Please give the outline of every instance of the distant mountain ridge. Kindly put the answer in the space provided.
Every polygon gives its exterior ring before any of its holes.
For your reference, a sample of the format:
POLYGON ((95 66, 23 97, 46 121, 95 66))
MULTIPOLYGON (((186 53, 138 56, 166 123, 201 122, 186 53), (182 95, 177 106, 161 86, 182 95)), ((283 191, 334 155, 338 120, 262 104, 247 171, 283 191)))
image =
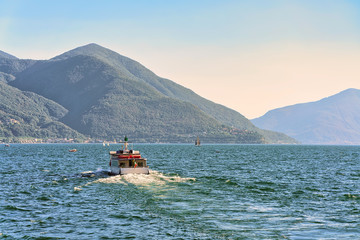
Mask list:
POLYGON ((204 142, 263 143, 295 143, 295 140, 283 134, 258 129, 247 119, 239 113, 235 111, 200 97, 192 91, 167 79, 161 78, 137 62, 96 44, 90 44, 68 51, 49 60, 40 60, 42 61, 0 58, 0 79, 17 89, 35 93, 58 104, 66 110, 66 114, 59 118, 54 119, 87 136, 103 139, 113 139, 126 134, 131 135, 133 140, 142 141, 149 141, 182 142, 193 141, 194 136, 200 136, 204 142))
POLYGON ((18 58, 14 56, 0 50, 0 58, 14 59, 18 59, 18 58))
POLYGON ((360 90, 351 88, 343 91, 335 95, 314 102, 298 104, 277 109, 271 110, 263 116, 252 120, 255 125, 261 128, 282 132, 292 137, 305 144, 360 144, 360 90))

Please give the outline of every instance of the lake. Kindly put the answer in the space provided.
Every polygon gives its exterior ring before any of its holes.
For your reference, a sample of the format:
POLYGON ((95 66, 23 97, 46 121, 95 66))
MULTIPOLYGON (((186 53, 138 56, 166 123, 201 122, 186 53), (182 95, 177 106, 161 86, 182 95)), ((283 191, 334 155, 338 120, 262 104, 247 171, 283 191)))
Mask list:
POLYGON ((109 166, 109 151, 120 149, 120 144, 114 144, 105 147, 101 144, 13 144, 9 147, 0 144, 0 192, 0 238, 9 239, 360 239, 360 146, 255 145, 203 145, 199 147, 185 144, 134 144, 134 149, 141 151, 143 157, 147 158, 151 171, 151 175, 108 176, 109 166), (68 152, 75 147, 78 152, 68 152))

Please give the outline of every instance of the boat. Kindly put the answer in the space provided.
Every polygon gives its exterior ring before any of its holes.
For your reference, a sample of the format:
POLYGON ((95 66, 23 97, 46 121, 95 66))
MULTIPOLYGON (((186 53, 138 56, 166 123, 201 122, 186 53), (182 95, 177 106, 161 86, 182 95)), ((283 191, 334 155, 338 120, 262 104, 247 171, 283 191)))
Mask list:
POLYGON ((147 158, 142 158, 140 152, 132 149, 128 149, 128 138, 125 136, 123 145, 121 150, 115 151, 109 151, 110 157, 110 175, 114 175, 137 174, 149 174, 149 168, 147 165, 147 158))
POLYGON ((10 144, 5 144, 5 147, 10 147, 10 144))
POLYGON ((78 150, 76 149, 70 149, 69 152, 76 152, 78 150))
POLYGON ((195 146, 200 146, 200 140, 198 136, 197 139, 195 142, 195 146))

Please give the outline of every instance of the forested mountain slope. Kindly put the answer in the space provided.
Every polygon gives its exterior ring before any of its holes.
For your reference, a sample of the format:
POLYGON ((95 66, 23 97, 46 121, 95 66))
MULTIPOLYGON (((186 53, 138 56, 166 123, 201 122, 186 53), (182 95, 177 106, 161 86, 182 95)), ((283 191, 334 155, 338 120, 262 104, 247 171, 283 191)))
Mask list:
POLYGON ((37 61, 12 58, 2 58, 0 80, 23 91, 33 92, 62 106, 67 112, 58 120, 80 133, 94 138, 113 139, 126 134, 131 135, 133 139, 140 141, 155 141, 184 142, 193 141, 195 136, 200 136, 204 142, 255 143, 294 143, 294 140, 283 134, 264 131, 257 128, 247 119, 235 111, 200 97, 192 91, 171 81, 157 76, 139 63, 110 50, 95 44, 90 44, 75 49, 48 60, 37 61))

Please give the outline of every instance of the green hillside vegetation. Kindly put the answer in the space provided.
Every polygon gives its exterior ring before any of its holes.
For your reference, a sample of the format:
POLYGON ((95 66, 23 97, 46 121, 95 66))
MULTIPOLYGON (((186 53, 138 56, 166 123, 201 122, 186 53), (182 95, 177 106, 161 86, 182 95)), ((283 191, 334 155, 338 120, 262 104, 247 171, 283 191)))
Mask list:
POLYGON ((67 110, 54 102, 49 100, 34 93, 28 92, 23 92, 10 86, 3 82, 0 82, 0 138, 10 140, 27 137, 42 138, 62 138, 66 137, 73 138, 85 138, 82 135, 57 120, 67 114, 67 110))
POLYGON ((15 80, 15 76, 13 76, 13 75, 1 72, 0 73, 0 82, 8 83, 9 82, 15 80))
POLYGON ((247 129, 256 130, 256 127, 251 122, 238 112, 218 104, 212 102, 198 95, 191 90, 180 85, 170 80, 159 77, 139 63, 133 60, 123 56, 115 52, 95 44, 90 44, 83 47, 80 47, 68 52, 54 58, 56 60, 69 58, 77 56, 93 56, 115 69, 117 69, 120 76, 127 76, 140 82, 146 83, 148 88, 151 87, 153 88, 163 95, 183 101, 187 101, 196 106, 206 113, 222 123, 229 126, 241 129, 247 129))
POLYGON ((157 76, 139 63, 93 43, 73 50, 46 61, 39 61, 12 59, 1 59, 5 66, 0 64, 0 68, 3 73, 0 78, 4 82, 23 91, 33 92, 45 99, 49 99, 63 108, 63 114, 51 115, 54 121, 58 121, 87 136, 102 139, 111 140, 127 134, 135 141, 152 142, 193 142, 196 136, 200 136, 203 142, 246 143, 294 143, 295 141, 283 134, 260 130, 238 112, 214 103, 199 96, 192 91, 171 81, 157 76))
POLYGON ((32 60, 25 60, 13 58, 4 58, 0 56, 0 72, 9 74, 14 75, 23 71, 37 62, 38 61, 32 60))
POLYGON ((56 59, 45 62, 38 62, 17 76, 17 80, 12 83, 14 86, 34 92, 53 100, 65 107, 69 112, 61 120, 69 126, 90 137, 110 140, 126 134, 131 135, 133 140, 144 141, 150 140, 157 141, 186 142, 198 135, 209 141, 238 142, 241 136, 241 141, 252 143, 263 143, 262 136, 254 132, 246 132, 238 136, 233 136, 228 129, 192 104, 165 96, 145 82, 131 75, 127 74, 92 56, 79 55, 70 58, 56 59))
POLYGON ((53 59, 64 59, 79 55, 93 56, 108 64, 116 69, 120 69, 121 72, 138 80, 146 83, 164 95, 179 100, 188 102, 196 106, 201 110, 222 124, 238 129, 244 130, 248 130, 259 133, 262 136, 265 143, 296 143, 296 141, 284 134, 277 132, 262 130, 254 126, 251 122, 238 112, 218 104, 212 102, 198 95, 191 90, 186 88, 167 79, 161 78, 159 77, 139 63, 110 50, 94 44, 90 44, 83 47, 80 47, 56 57, 53 59))

